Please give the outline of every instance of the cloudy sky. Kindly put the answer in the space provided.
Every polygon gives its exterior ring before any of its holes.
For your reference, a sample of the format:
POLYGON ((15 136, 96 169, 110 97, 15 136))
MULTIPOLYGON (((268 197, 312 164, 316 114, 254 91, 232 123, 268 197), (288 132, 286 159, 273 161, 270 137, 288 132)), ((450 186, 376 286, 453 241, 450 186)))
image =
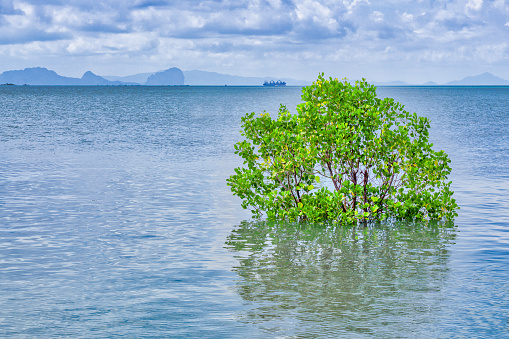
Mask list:
POLYGON ((186 70, 195 69, 246 76, 272 76, 314 80, 320 71, 335 77, 366 78, 372 81, 402 80, 412 83, 422 83, 431 80, 442 83, 487 71, 509 80, 509 0, 248 0, 46 0, 0 0, 0 71, 38 66, 49 68, 62 75, 79 77, 88 69, 99 75, 127 75, 176 67, 186 70))

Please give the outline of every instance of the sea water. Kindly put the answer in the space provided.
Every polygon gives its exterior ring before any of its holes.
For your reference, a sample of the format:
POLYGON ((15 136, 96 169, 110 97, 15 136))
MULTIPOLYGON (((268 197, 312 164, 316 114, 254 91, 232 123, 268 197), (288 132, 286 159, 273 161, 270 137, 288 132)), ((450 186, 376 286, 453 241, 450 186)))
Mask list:
POLYGON ((392 97, 406 105, 406 109, 432 119, 430 137, 436 149, 444 149, 452 159, 452 188, 461 210, 454 223, 445 225, 405 223, 354 228, 300 225, 251 221, 249 213, 241 209, 239 200, 230 193, 225 181, 243 161, 234 154, 233 144, 240 140, 241 118, 246 112, 268 112, 275 116, 281 103, 293 111, 300 100, 300 88, 226 87, 62 87, 0 86, 0 337, 31 338, 76 337, 130 337, 134 338, 187 337, 223 338, 426 337, 509 337, 509 87, 384 87, 377 90, 380 97, 392 97))

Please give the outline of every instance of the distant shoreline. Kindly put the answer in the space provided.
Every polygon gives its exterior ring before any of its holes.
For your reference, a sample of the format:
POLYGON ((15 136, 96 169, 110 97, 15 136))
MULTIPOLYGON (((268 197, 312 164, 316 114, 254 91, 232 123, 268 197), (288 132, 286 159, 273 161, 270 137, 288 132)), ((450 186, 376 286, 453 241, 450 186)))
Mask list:
MULTIPOLYGON (((226 88, 231 87, 238 88, 243 87, 264 88, 269 89, 300 88, 305 87, 304 85, 276 86, 250 85, 146 85, 142 84, 128 85, 68 85, 46 84, 19 84, 5 83, 0 85, 3 87, 58 87, 62 88, 67 87, 79 87, 88 88, 97 87, 108 88, 131 87, 147 87, 145 88, 158 87, 176 88, 187 87, 209 87, 226 88)), ((375 87, 380 88, 509 88, 509 85, 435 85, 378 85, 374 84, 375 87)))

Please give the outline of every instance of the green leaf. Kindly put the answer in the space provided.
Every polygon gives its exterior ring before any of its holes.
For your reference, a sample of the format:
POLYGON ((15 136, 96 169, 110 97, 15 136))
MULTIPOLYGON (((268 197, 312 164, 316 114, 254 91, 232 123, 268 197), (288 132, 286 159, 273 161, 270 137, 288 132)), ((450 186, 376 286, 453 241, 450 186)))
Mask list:
POLYGON ((367 209, 373 213, 372 217, 384 219, 393 217, 415 219, 442 217, 453 219, 456 215, 457 206, 447 178, 451 171, 450 160, 445 152, 432 150, 433 144, 429 142, 429 120, 416 114, 405 111, 403 105, 390 98, 380 99, 376 97, 376 87, 367 83, 365 79, 351 83, 346 80, 326 79, 322 73, 313 84, 302 89, 302 103, 297 106, 297 113, 293 114, 282 105, 276 118, 265 112, 259 115, 252 112, 241 118, 243 140, 234 145, 234 150, 244 161, 244 168, 237 168, 227 181, 232 193, 242 198, 242 207, 252 209, 258 218, 264 211, 269 218, 288 219, 306 218, 315 221, 333 219, 350 222, 369 217, 370 212, 362 212, 367 209), (307 209, 297 211, 295 199, 303 199, 297 205, 300 210, 305 204, 307 209), (314 192, 314 182, 320 183, 322 187, 314 192))

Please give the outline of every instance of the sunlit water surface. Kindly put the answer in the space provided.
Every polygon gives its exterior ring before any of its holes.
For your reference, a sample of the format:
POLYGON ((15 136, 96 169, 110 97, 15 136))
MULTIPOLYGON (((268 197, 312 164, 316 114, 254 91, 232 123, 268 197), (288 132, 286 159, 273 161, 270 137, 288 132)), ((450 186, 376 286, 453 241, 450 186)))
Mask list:
POLYGON ((431 138, 436 148, 445 150, 452 160, 454 192, 461 209, 455 223, 446 225, 401 223, 353 229, 318 225, 293 225, 249 221, 249 213, 241 209, 239 200, 231 194, 224 181, 242 161, 233 152, 233 144, 240 139, 240 117, 245 113, 267 111, 275 115, 281 102, 293 110, 300 101, 300 88, 212 87, 24 87, 0 86, 0 337, 116 337, 297 338, 352 337, 365 338, 509 337, 509 88, 445 88, 441 87, 379 88, 379 97, 394 97, 412 111, 432 119, 431 138))

